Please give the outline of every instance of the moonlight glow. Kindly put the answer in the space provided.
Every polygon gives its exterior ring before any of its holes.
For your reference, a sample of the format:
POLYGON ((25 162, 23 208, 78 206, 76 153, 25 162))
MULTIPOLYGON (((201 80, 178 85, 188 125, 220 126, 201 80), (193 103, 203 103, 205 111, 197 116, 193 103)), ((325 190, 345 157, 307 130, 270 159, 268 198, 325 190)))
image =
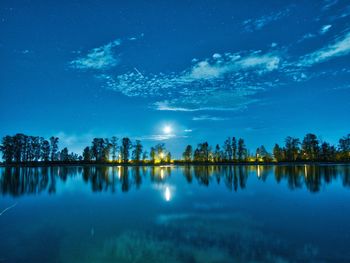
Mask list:
POLYGON ((172 130, 171 126, 167 125, 165 126, 164 126, 163 131, 165 134, 169 134, 173 131, 172 130))

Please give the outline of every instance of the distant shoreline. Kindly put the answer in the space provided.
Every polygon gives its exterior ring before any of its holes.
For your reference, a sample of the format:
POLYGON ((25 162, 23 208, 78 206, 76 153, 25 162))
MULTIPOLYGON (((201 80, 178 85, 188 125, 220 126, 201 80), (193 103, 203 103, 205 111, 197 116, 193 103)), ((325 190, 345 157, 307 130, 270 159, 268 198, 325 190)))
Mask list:
POLYGON ((0 167, 43 167, 66 166, 113 166, 136 167, 140 167, 163 166, 202 166, 225 165, 238 166, 261 165, 322 165, 350 165, 350 162, 342 161, 333 162, 317 161, 312 161, 308 162, 306 161, 284 162, 192 162, 176 161, 169 163, 153 163, 149 162, 145 163, 127 163, 105 162, 90 162, 78 161, 76 162, 41 162, 19 163, 13 163, 9 164, 5 163, 0 163, 0 167))

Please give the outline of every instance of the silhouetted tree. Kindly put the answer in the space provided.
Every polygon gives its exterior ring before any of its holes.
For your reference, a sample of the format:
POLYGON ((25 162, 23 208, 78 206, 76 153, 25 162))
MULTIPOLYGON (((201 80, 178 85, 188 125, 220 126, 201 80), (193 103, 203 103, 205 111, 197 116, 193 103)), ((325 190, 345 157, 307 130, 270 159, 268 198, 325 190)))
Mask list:
POLYGON ((143 147, 140 140, 136 140, 136 142, 134 146, 134 149, 132 155, 134 161, 139 162, 141 161, 142 151, 143 151, 143 147))
POLYGON ((349 134, 346 136, 342 137, 339 141, 339 145, 340 159, 346 161, 346 160, 350 160, 350 134, 349 134))
POLYGON ((66 147, 62 149, 60 153, 60 160, 64 162, 70 161, 69 160, 69 152, 67 148, 68 147, 66 147))
POLYGON ((237 160, 237 142, 235 137, 232 137, 232 147, 231 145, 232 149, 232 158, 233 160, 237 160))
POLYGON ((115 161, 117 156, 117 150, 118 146, 117 144, 118 140, 116 136, 113 136, 111 139, 111 148, 112 160, 115 161))
POLYGON ((185 150, 183 154, 183 158, 186 162, 190 162, 192 159, 192 147, 191 145, 187 145, 185 150))
POLYGON ((83 153, 83 160, 86 161, 91 161, 91 153, 90 146, 89 148, 88 146, 84 148, 83 153))
POLYGON ((273 149, 273 153, 274 157, 275 158, 277 162, 284 161, 285 157, 284 156, 284 150, 277 144, 276 143, 273 149))
POLYGON ((50 148, 50 144, 49 141, 45 140, 42 142, 41 149, 41 155, 42 160, 46 162, 49 161, 50 157, 50 152, 51 152, 50 148))
POLYGON ((319 157, 321 161, 332 161, 336 160, 336 151, 335 147, 330 145, 329 143, 325 142, 324 141, 321 145, 320 150, 319 157))
POLYGON ((214 161, 217 162, 221 161, 222 159, 222 154, 219 144, 217 144, 215 148, 214 155, 214 161))
POLYGON ((166 156, 165 162, 166 161, 168 163, 172 162, 171 161, 171 154, 169 151, 166 156))
POLYGON ((50 137, 51 154, 51 161, 56 161, 57 159, 58 144, 59 138, 57 137, 51 136, 53 137, 50 137))
POLYGON ((318 159, 319 155, 320 148, 319 146, 319 142, 316 135, 314 134, 309 134, 311 133, 307 134, 306 134, 302 142, 302 159, 314 161, 318 159))
POLYGON ((156 156, 156 152, 154 147, 151 147, 150 152, 150 157, 152 162, 154 163, 155 161, 156 156))
POLYGON ((247 154, 247 150, 243 139, 241 138, 239 138, 238 142, 238 146, 237 150, 238 160, 241 161, 245 160, 247 154))
POLYGON ((231 138, 229 137, 225 140, 224 145, 224 152, 225 160, 227 161, 231 161, 232 159, 232 151, 231 138))
POLYGON ((298 157, 300 151, 299 144, 300 146, 300 141, 298 138, 294 138, 289 136, 285 139, 285 153, 287 161, 295 161, 299 158, 298 157))
POLYGON ((132 147, 132 143, 130 139, 126 137, 125 136, 122 140, 121 151, 121 158, 123 162, 124 163, 128 163, 129 161, 130 150, 132 147))
POLYGON ((92 142, 91 150, 92 156, 96 161, 102 161, 103 157, 104 153, 105 154, 104 150, 105 146, 105 142, 103 138, 94 138, 92 142))
POLYGON ((157 157, 160 161, 161 162, 163 162, 165 158, 166 154, 165 146, 164 143, 160 143, 154 146, 157 157))
POLYGON ((14 155, 14 146, 13 137, 9 136, 6 136, 2 138, 2 144, 0 147, 1 153, 2 151, 3 156, 2 158, 4 159, 6 163, 10 163, 13 161, 14 155))

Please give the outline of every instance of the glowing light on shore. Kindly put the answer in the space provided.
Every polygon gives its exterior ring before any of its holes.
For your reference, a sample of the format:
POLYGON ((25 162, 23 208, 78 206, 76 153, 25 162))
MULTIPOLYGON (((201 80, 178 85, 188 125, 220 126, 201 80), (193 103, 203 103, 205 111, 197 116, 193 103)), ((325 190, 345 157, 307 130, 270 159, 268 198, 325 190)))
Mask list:
POLYGON ((169 187, 166 187, 165 190, 164 196, 166 201, 169 202, 171 199, 171 193, 169 187))
POLYGON ((121 166, 118 166, 118 179, 122 178, 121 177, 121 166))

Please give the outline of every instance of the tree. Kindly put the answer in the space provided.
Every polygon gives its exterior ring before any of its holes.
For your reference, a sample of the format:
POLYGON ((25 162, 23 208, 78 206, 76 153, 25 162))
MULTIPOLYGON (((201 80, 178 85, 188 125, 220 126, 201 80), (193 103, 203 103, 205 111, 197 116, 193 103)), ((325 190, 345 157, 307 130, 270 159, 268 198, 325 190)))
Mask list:
POLYGON ((217 162, 221 161, 222 154, 219 144, 217 144, 215 148, 214 155, 214 161, 217 162))
POLYGON ((41 157, 43 161, 48 162, 50 158, 50 154, 51 150, 50 149, 50 145, 49 141, 45 140, 42 141, 41 150, 41 157))
POLYGON ((196 161, 208 162, 209 160, 210 153, 211 149, 208 143, 209 142, 199 143, 198 145, 195 152, 195 156, 194 156, 196 161))
POLYGON ((122 140, 121 151, 121 158, 124 164, 129 162, 129 158, 130 152, 129 152, 132 147, 132 143, 130 139, 126 137, 125 136, 122 140))
POLYGON ((101 161, 105 162, 110 160, 109 159, 110 151, 112 146, 110 142, 109 143, 109 139, 105 138, 107 139, 104 139, 103 143, 102 154, 101 161))
POLYGON ((166 156, 166 160, 164 160, 168 163, 172 162, 171 161, 171 154, 169 151, 166 156))
POLYGON ((2 138, 2 144, 0 147, 1 153, 2 151, 3 156, 2 158, 4 159, 6 163, 10 163, 13 161, 14 155, 14 150, 13 137, 9 136, 6 136, 2 138))
POLYGON ((160 143, 156 145, 155 146, 155 150, 157 157, 161 163, 162 162, 163 162, 165 158, 166 154, 165 145, 164 143, 160 143))
POLYGON ((336 151, 335 147, 330 145, 329 143, 325 142, 324 141, 321 145, 320 150, 319 157, 321 161, 332 161, 336 160, 336 151))
POLYGON ((60 155, 60 160, 64 162, 68 162, 69 160, 69 152, 67 147, 66 147, 62 149, 60 155))
POLYGON ((115 161, 117 156, 117 149, 118 145, 117 144, 118 138, 115 136, 114 135, 111 139, 111 146, 112 160, 115 161))
POLYGON ((92 142, 91 151, 92 154, 92 158, 96 160, 97 161, 102 161, 104 153, 105 143, 104 139, 102 138, 94 138, 92 142))
POLYGON ((51 136, 53 137, 50 137, 51 154, 51 161, 56 161, 57 159, 58 144, 59 138, 57 137, 51 136))
POLYGON ((287 136, 285 140, 285 153, 287 161, 296 161, 298 158, 300 150, 299 145, 300 145, 300 141, 298 138, 294 138, 290 136, 287 136))
POLYGON ((316 135, 314 134, 309 134, 311 133, 307 134, 306 134, 302 142, 302 158, 305 160, 309 160, 314 161, 318 159, 319 152, 320 150, 319 146, 319 142, 316 135))
POLYGON ((271 155, 267 152, 266 148, 262 145, 261 146, 257 148, 256 153, 256 158, 258 162, 260 158, 261 159, 265 162, 268 162, 272 160, 271 155))
POLYGON ((201 159, 201 154, 199 149, 197 148, 199 147, 197 147, 194 152, 193 156, 193 160, 197 162, 200 161, 204 161, 202 160, 201 159))
POLYGON ((42 143, 43 145, 44 138, 42 137, 37 137, 35 140, 35 145, 33 151, 34 149, 34 157, 35 161, 39 161, 41 158, 42 153, 41 149, 42 143))
POLYGON ((91 153, 90 146, 89 148, 88 146, 84 148, 83 153, 83 160, 86 161, 91 161, 91 153))
POLYGON ((155 161, 156 156, 156 152, 154 147, 151 147, 150 152, 150 157, 152 162, 154 163, 155 161))
POLYGON ((235 137, 232 137, 232 147, 231 145, 232 149, 232 159, 235 160, 237 159, 237 142, 235 137))
POLYGON ((273 153, 274 157, 275 158, 277 162, 283 161, 284 159, 284 150, 277 144, 276 143, 273 149, 273 153))
POLYGON ((339 146, 340 156, 342 160, 350 160, 350 134, 349 134, 346 136, 342 137, 339 141, 339 146))
POLYGON ((225 140, 224 145, 224 150, 225 160, 227 161, 231 161, 232 159, 232 151, 231 138, 229 137, 225 140))
POLYGON ((183 153, 183 158, 186 162, 190 162, 192 159, 192 152, 193 150, 191 145, 187 145, 185 151, 183 153))
POLYGON ((21 162, 23 159, 24 154, 25 137, 27 137, 23 134, 16 134, 13 138, 13 145, 14 161, 17 162, 21 162))
POLYGON ((238 160, 241 161, 245 160, 247 154, 247 150, 243 139, 241 138, 239 138, 238 142, 238 146, 237 150, 238 160))
POLYGON ((140 162, 141 160, 142 153, 143 149, 143 147, 140 140, 136 140, 136 144, 135 142, 133 153, 132 152, 133 160, 135 160, 136 162, 140 162))

